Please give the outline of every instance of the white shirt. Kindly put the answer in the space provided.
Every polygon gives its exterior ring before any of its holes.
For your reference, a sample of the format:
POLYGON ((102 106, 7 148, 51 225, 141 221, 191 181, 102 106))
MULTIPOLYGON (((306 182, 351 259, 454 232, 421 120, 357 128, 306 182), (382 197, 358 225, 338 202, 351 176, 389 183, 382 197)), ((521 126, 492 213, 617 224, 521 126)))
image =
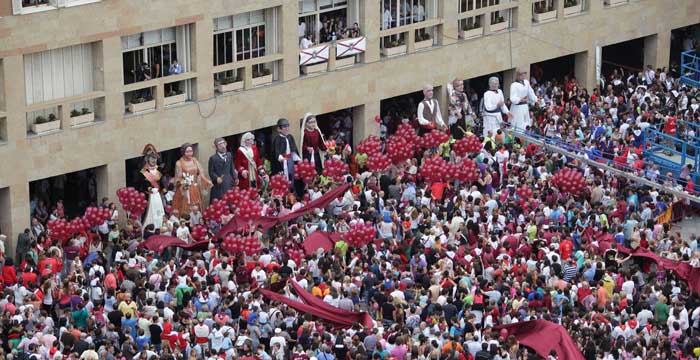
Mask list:
MULTIPOLYGON (((434 113, 435 120, 439 126, 443 126, 445 125, 442 118, 440 110, 439 104, 432 99, 427 102, 428 108, 429 106, 430 111, 434 113)), ((430 124, 430 121, 423 117, 423 113, 426 102, 425 101, 421 101, 418 106, 417 111, 417 115, 419 124, 424 126, 430 124)))
POLYGON ((313 45, 313 42, 307 38, 305 37, 303 37, 300 42, 300 48, 303 49, 307 49, 313 45))
POLYGON ((483 100, 485 110, 487 111, 487 115, 500 116, 500 113, 501 112, 505 113, 509 113, 509 110, 505 104, 505 101, 503 93, 500 89, 496 90, 490 90, 485 92, 483 100), (499 110, 498 103, 503 101, 503 104, 500 108, 500 112, 497 111, 499 110))

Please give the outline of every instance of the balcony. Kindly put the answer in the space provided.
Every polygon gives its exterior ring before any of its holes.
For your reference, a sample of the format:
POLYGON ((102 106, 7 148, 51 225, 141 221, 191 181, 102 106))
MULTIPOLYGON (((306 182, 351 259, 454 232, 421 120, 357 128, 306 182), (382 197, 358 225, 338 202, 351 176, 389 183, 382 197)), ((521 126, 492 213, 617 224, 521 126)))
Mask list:
POLYGON ((565 0, 564 8, 563 9, 563 13, 564 17, 570 17, 575 16, 582 13, 584 9, 583 0, 565 0))
POLYGON ((13 15, 24 15, 46 11, 55 10, 59 8, 65 8, 99 2, 103 0, 12 0, 12 11, 13 15))
POLYGON ((557 5, 555 0, 541 0, 533 3, 532 7, 533 17, 533 23, 544 23, 554 21, 557 19, 557 5))
POLYGON ((335 70, 336 69, 352 66, 357 62, 357 56, 366 51, 366 39, 363 35, 359 37, 343 39, 328 43, 313 46, 299 51, 299 64, 302 74, 307 75, 335 70))

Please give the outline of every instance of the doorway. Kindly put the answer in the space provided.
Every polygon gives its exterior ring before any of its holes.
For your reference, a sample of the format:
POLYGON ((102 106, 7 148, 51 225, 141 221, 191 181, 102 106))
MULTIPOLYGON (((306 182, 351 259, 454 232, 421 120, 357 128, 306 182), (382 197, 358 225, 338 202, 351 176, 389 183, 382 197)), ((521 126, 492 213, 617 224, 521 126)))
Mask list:
POLYGON ((59 200, 63 201, 66 218, 70 218, 82 216, 86 208, 90 206, 97 205, 98 201, 97 186, 97 176, 98 170, 105 171, 106 167, 102 166, 54 176, 34 181, 29 183, 30 193, 30 198, 32 203, 32 209, 40 201, 47 205, 50 212, 59 200))

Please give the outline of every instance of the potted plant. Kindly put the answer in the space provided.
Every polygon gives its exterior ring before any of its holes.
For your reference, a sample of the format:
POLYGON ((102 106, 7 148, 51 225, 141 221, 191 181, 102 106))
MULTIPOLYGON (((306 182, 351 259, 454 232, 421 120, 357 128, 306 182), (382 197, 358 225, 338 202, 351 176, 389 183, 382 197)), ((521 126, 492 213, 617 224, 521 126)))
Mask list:
POLYGON ((166 93, 164 100, 164 106, 168 106, 176 104, 183 103, 187 100, 187 95, 183 91, 170 89, 170 91, 166 93))
POLYGON ((128 111, 131 113, 144 112, 142 111, 154 110, 156 107, 156 101, 150 97, 149 98, 141 97, 137 97, 139 98, 132 99, 128 106, 128 111))
POLYGON ((73 109, 70 114, 72 126, 76 126, 94 121, 94 113, 87 108, 82 108, 81 110, 73 109))
POLYGON ((403 39, 393 40, 388 43, 385 42, 385 46, 381 50, 382 56, 394 56, 404 54, 407 52, 407 47, 403 39))
POLYGON ((217 90, 221 93, 240 90, 244 89, 244 80, 241 72, 238 72, 236 76, 226 77, 223 78, 218 81, 217 90))
POLYGON ((608 6, 615 6, 627 3, 629 1, 627 0, 605 0, 605 4, 608 6))
POLYGON ((508 28, 508 24, 503 16, 501 16, 495 19, 496 21, 491 24, 491 30, 492 32, 496 32, 504 30, 508 28))
POLYGON ((47 118, 43 116, 36 116, 35 121, 31 126, 31 130, 36 134, 38 134, 60 129, 60 121, 52 112, 47 118))
POLYGON ((417 52, 419 50, 428 48, 433 46, 433 40, 429 33, 425 32, 427 33, 420 34, 420 33, 416 34, 416 38, 414 44, 414 48, 417 52))
POLYGON ((582 12, 583 11, 582 7, 582 2, 579 0, 566 0, 565 3, 563 11, 564 11, 564 16, 570 16, 578 14, 582 12))
POLYGON ((252 84, 254 87, 268 84, 272 83, 273 79, 272 73, 271 73, 270 69, 266 68, 264 68, 260 71, 254 71, 253 74, 252 84))
POLYGON ((482 36, 483 34, 483 27, 481 27, 479 22, 480 21, 476 20, 471 25, 467 23, 464 27, 460 32, 460 37, 463 39, 473 38, 475 37, 482 36))
POLYGON ((553 2, 548 5, 544 1, 537 4, 533 12, 533 18, 537 23, 549 21, 556 19, 557 15, 557 11, 554 7, 553 2))

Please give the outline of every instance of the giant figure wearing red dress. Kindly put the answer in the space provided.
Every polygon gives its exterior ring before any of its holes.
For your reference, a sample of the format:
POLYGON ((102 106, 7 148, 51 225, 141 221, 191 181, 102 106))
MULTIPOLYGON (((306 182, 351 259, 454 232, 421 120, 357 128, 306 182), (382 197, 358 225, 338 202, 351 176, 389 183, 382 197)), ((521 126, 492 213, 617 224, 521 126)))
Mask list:
POLYGON ((315 165, 316 171, 320 174, 323 169, 323 160, 321 153, 323 151, 327 151, 327 149, 323 135, 318 127, 317 120, 311 113, 307 113, 302 120, 302 129, 303 127, 301 142, 302 158, 308 160, 315 165))
POLYGON ((258 150, 255 144, 255 136, 250 132, 246 132, 241 139, 241 146, 238 148, 234 163, 239 177, 239 187, 242 189, 259 188, 260 184, 260 180, 258 176, 258 171, 263 167, 258 150))

